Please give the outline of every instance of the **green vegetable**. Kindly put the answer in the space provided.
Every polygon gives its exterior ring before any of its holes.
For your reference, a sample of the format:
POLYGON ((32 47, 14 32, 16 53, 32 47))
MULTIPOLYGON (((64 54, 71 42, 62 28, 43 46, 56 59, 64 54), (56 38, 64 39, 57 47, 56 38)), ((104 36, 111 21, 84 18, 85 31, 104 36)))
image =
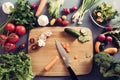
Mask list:
POLYGON ((112 41, 115 47, 119 48, 120 46, 120 30, 118 29, 116 30, 115 30, 103 33, 104 34, 106 35, 104 36, 111 36, 113 39, 113 41, 112 41))
POLYGON ((80 35, 78 32, 73 29, 69 28, 65 28, 64 31, 69 34, 73 36, 74 37, 78 38, 80 35))
POLYGON ((114 58, 108 54, 104 52, 100 52, 96 54, 95 57, 95 63, 100 67, 100 71, 102 74, 106 72, 107 70, 108 68, 109 70, 109 66, 110 67, 113 62, 114 64, 114 58))
POLYGON ((116 77, 114 76, 119 77, 120 77, 120 62, 116 62, 118 63, 114 63, 109 70, 108 70, 102 75, 105 77, 114 77, 112 76, 116 77))
POLYGON ((17 54, 9 53, 5 53, 0 55, 0 80, 31 80, 32 76, 32 70, 31 63, 31 59, 29 55, 24 53, 25 52, 20 52, 17 54))
POLYGON ((78 39, 79 41, 83 43, 89 41, 90 39, 90 38, 87 32, 84 28, 81 28, 80 31, 80 35, 78 39))
POLYGON ((79 36, 78 40, 83 43, 89 41, 90 39, 91 38, 87 35, 83 35, 79 36))
POLYGON ((60 9, 64 2, 64 0, 49 0, 49 6, 48 11, 51 17, 52 16, 54 18, 58 18, 60 14, 59 13, 60 9))
POLYGON ((74 15, 72 16, 72 20, 73 22, 77 22, 78 19, 78 24, 82 24, 82 22, 83 18, 86 13, 87 12, 88 12, 90 8, 94 5, 96 5, 94 4, 100 0, 82 0, 82 4, 81 5, 74 15))
POLYGON ((114 19, 116 15, 117 17, 118 13, 117 11, 113 9, 113 7, 108 4, 104 2, 103 3, 97 6, 93 12, 93 15, 96 21, 100 23, 104 23, 111 20, 112 19, 114 19))
POLYGON ((114 57, 109 54, 108 54, 104 52, 100 52, 96 54, 94 58, 95 64, 99 67, 100 71, 100 72, 103 76, 104 77, 119 77, 120 79, 120 62, 115 61, 114 57))
POLYGON ((80 32, 83 36, 88 35, 87 31, 86 30, 82 28, 81 30, 80 28, 80 32))
POLYGON ((10 9, 12 10, 12 12, 9 16, 8 14, 8 18, 7 21, 3 24, 2 24, 0 28, 0 32, 1 34, 4 30, 5 25, 9 22, 11 22, 17 25, 24 25, 25 26, 27 30, 29 30, 35 27, 37 19, 34 14, 31 10, 31 6, 29 1, 25 0, 18 0, 14 9, 10 9))

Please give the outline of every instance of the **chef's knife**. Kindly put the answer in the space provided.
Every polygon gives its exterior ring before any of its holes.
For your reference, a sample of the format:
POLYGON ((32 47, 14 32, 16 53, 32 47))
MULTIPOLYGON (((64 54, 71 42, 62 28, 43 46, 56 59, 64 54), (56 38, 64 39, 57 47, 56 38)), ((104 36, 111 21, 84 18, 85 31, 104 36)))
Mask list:
POLYGON ((64 62, 69 72, 72 79, 73 80, 78 80, 77 76, 75 74, 70 65, 70 61, 68 55, 68 54, 63 47, 60 42, 56 40, 55 43, 56 41, 56 46, 58 50, 60 55, 61 55, 62 59, 64 62))

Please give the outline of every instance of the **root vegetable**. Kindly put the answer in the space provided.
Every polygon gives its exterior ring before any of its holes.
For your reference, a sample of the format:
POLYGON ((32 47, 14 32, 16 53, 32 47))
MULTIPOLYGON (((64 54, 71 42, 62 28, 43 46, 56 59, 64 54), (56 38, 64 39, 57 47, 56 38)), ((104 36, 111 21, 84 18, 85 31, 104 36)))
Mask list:
POLYGON ((67 16, 66 15, 62 15, 61 19, 62 18, 64 20, 68 19, 67 18, 67 16))
POLYGON ((99 34, 97 38, 98 38, 99 41, 104 41, 106 37, 105 36, 104 34, 99 34))
POLYGON ((95 50, 97 53, 100 52, 100 48, 101 42, 99 41, 98 40, 95 44, 95 50))
POLYGON ((39 16, 45 6, 47 2, 47 0, 41 0, 37 10, 35 16, 39 16))
POLYGON ((112 40, 113 40, 111 36, 107 36, 106 39, 107 42, 112 42, 112 40))
POLYGON ((49 71, 55 64, 58 60, 59 58, 60 57, 56 56, 50 61, 52 62, 50 62, 46 65, 44 69, 45 71, 49 71))
POLYGON ((56 20, 54 17, 50 22, 50 25, 53 26, 55 24, 56 20))
POLYGON ((108 48, 104 49, 104 52, 111 54, 113 54, 117 53, 118 49, 114 47, 112 48, 108 48))

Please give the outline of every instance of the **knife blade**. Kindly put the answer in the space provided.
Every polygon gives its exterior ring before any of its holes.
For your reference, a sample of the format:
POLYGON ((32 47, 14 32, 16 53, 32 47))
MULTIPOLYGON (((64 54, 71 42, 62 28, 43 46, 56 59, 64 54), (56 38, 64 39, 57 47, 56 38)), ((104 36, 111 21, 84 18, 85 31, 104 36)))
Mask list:
POLYGON ((56 40, 56 42, 55 40, 56 46, 60 55, 62 58, 62 59, 64 62, 69 72, 72 79, 73 80, 78 80, 77 76, 76 75, 70 65, 70 62, 68 54, 63 47, 60 42, 56 40))

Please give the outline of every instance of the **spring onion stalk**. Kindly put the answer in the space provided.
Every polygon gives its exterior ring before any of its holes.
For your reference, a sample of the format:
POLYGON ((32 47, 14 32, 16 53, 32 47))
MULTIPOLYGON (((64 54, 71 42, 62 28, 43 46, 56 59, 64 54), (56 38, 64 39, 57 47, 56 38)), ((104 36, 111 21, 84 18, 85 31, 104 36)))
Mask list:
POLYGON ((82 24, 82 20, 83 20, 85 14, 89 11, 91 7, 99 1, 100 0, 82 0, 82 4, 81 5, 74 15, 72 17, 72 22, 77 22, 78 20, 78 24, 82 24))

